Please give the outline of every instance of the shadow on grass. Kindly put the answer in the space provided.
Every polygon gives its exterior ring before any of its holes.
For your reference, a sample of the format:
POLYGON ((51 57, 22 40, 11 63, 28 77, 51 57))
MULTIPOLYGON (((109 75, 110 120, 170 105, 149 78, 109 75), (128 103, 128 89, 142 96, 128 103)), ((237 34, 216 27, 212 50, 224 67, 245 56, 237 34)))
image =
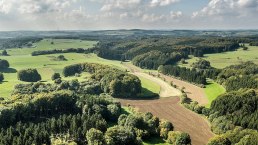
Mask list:
POLYGON ((146 88, 142 88, 141 92, 142 90, 141 94, 134 98, 133 99, 145 100, 152 99, 159 99, 159 94, 155 93, 154 93, 146 88))
POLYGON ((144 140, 144 143, 150 145, 155 145, 162 144, 166 144, 166 142, 162 139, 159 137, 153 137, 153 138, 146 140, 144 140))
POLYGON ((7 82, 9 81, 4 81, 0 82, 0 84, 2 84, 7 82))
POLYGON ((18 71, 16 69, 12 68, 8 68, 4 69, 0 69, 0 72, 5 73, 16 73, 18 71))

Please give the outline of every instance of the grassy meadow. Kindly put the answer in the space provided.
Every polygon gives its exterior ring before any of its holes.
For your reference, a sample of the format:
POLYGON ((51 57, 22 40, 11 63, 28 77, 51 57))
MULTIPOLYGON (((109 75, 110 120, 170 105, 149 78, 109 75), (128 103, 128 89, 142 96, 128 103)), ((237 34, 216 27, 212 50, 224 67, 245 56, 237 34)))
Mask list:
MULTIPOLYGON (((83 54, 75 53, 53 54, 49 55, 31 56, 31 52, 38 50, 56 49, 75 48, 89 48, 98 42, 93 41, 89 41, 57 39, 57 40, 44 39, 44 40, 34 44, 35 48, 20 48, 8 49, 7 51, 10 56, 0 56, 0 59, 6 59, 10 64, 10 69, 0 70, 0 71, 4 73, 5 80, 0 85, 0 97, 6 97, 10 96, 14 86, 19 83, 25 83, 17 80, 17 71, 22 69, 31 68, 36 68, 41 75, 42 81, 47 82, 52 82, 51 77, 54 72, 62 73, 62 70, 65 66, 73 64, 86 62, 99 63, 116 67, 116 68, 125 69, 123 65, 120 64, 120 61, 114 61, 103 59, 98 57, 94 54, 83 54), (52 58, 59 55, 64 55, 67 61, 54 61, 52 58), (50 44, 53 40, 54 44, 50 44)), ((82 73, 81 77, 76 78, 76 79, 81 80, 85 77, 90 75, 86 73, 82 73)), ((76 77, 69 77, 64 79, 68 80, 76 77)))
MULTIPOLYGON (((249 46, 247 43, 246 45, 248 48, 248 50, 244 50, 241 48, 236 51, 220 53, 212 54, 205 54, 203 58, 204 59, 210 61, 211 65, 212 66, 216 68, 224 68, 231 65, 238 64, 244 61, 252 61, 257 64, 258 64, 258 46, 249 46)), ((191 58, 186 60, 187 64, 179 64, 180 66, 189 67, 190 67, 192 63, 197 61, 199 59, 195 57, 191 57, 191 58)))
POLYGON ((159 94, 160 90, 160 86, 152 81, 148 79, 141 77, 138 78, 141 80, 142 86, 142 94, 139 96, 146 97, 152 96, 154 95, 155 97, 155 94, 159 94))
POLYGON ((214 100, 220 95, 226 92, 225 88, 220 85, 217 83, 211 80, 206 81, 208 82, 208 85, 206 85, 204 90, 206 95, 209 102, 206 106, 206 107, 210 107, 212 101, 214 100))

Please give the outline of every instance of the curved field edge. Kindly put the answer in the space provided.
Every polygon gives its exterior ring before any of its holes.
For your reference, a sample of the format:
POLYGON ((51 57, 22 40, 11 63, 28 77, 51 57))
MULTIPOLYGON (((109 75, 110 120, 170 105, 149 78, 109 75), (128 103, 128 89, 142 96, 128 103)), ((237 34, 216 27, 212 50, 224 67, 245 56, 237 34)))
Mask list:
POLYGON ((191 136, 192 142, 193 145, 203 145, 207 143, 210 138, 214 136, 210 129, 210 125, 206 119, 200 115, 197 114, 187 109, 183 106, 180 103, 180 98, 178 97, 171 97, 167 98, 164 98, 148 100, 133 100, 121 99, 119 100, 123 106, 125 106, 129 105, 133 107, 138 108, 138 111, 143 112, 150 112, 161 119, 165 119, 168 120, 173 123, 174 127, 174 130, 178 131, 182 131, 187 133, 191 136))
POLYGON ((220 95, 226 92, 225 88, 217 83, 211 80, 206 81, 208 82, 208 85, 205 85, 205 86, 204 90, 207 98, 209 102, 205 106, 209 108, 213 100, 214 100, 220 95))

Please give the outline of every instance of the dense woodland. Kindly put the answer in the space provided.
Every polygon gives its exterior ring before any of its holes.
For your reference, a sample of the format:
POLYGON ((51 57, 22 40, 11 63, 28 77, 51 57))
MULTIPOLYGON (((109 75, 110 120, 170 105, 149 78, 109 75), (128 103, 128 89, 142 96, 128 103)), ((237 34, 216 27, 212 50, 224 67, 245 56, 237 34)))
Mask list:
POLYGON ((201 84, 205 85, 206 83, 206 77, 202 75, 202 73, 196 69, 183 68, 181 67, 169 65, 164 65, 166 66, 160 66, 158 70, 162 73, 166 75, 169 75, 174 77, 178 77, 189 82, 195 83, 197 84, 201 84))
POLYGON ((69 76, 74 75, 77 73, 85 72, 92 73, 92 74, 91 78, 101 83, 101 87, 105 93, 109 93, 114 97, 126 97, 126 98, 138 96, 141 92, 141 82, 137 76, 132 75, 120 70, 103 65, 97 64, 84 63, 80 64, 77 64, 68 66, 64 68, 63 72, 64 76, 69 76))
POLYGON ((238 90, 242 88, 248 88, 257 89, 258 87, 258 75, 257 77, 258 71, 258 65, 253 63, 254 62, 244 62, 244 63, 237 65, 233 65, 225 68, 218 74, 217 81, 224 86, 229 91, 234 91, 238 90))
POLYGON ((202 58, 203 54, 214 53, 219 53, 227 51, 233 51, 240 47, 236 39, 223 38, 211 37, 206 38, 198 37, 178 37, 160 36, 152 37, 130 38, 121 40, 107 41, 101 41, 93 48, 95 53, 99 56, 107 59, 124 60, 133 60, 134 64, 143 68, 157 69, 159 65, 169 65, 174 64, 179 61, 183 58, 187 58, 190 54, 202 58))
POLYGON ((16 38, 0 39, 0 49, 18 48, 27 47, 32 47, 33 45, 33 43, 37 42, 41 40, 42 40, 42 38, 32 37, 18 37, 16 38))
MULTIPOLYGON (((55 140, 62 138, 65 143, 72 142, 79 144, 87 144, 91 145, 99 144, 108 145, 121 144, 125 145, 142 144, 142 140, 148 139, 152 137, 160 137, 170 143, 185 144, 190 144, 191 140, 188 134, 180 132, 174 132, 172 123, 158 118, 149 113, 141 113, 135 112, 131 114, 126 113, 122 113, 122 109, 120 103, 114 101, 110 95, 102 93, 113 84, 116 84, 113 79, 121 83, 115 88, 125 85, 127 85, 122 83, 129 83, 127 87, 126 93, 135 94, 134 90, 129 88, 135 83, 125 79, 136 79, 137 85, 141 85, 138 78, 133 76, 127 75, 125 72, 102 65, 94 64, 79 64, 84 67, 84 71, 92 72, 92 77, 84 82, 78 82, 77 80, 57 82, 53 84, 47 84, 38 82, 29 84, 20 84, 16 86, 11 98, 0 103, 6 104, 6 108, 1 110, 0 119, 1 130, 0 135, 0 143, 8 145, 15 144, 19 145, 40 144, 54 144, 55 140), (104 74, 108 72, 116 73, 113 78, 110 74, 110 78, 104 78, 104 74)), ((113 96, 121 96, 114 93, 120 93, 124 90, 109 92, 113 96)), ((60 75, 55 74, 53 79, 61 79, 60 75)), ((66 69, 69 69, 69 65, 66 69)))

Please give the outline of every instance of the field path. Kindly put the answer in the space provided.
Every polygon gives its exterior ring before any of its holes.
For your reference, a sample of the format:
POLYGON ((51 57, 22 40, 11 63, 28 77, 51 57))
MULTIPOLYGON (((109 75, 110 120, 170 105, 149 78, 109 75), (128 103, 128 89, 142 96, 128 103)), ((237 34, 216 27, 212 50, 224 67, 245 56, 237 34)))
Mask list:
POLYGON ((172 77, 161 74, 160 75, 161 77, 166 79, 166 81, 171 82, 171 81, 180 88, 185 87, 184 91, 186 92, 188 97, 194 101, 196 101, 201 105, 205 105, 209 103, 209 102, 205 94, 205 93, 204 89, 190 83, 177 79, 176 79, 172 77))
MULTIPOLYGON (((142 70, 128 63, 123 64, 131 71, 134 75, 143 77, 152 81, 160 85, 161 89, 160 95, 162 95, 161 99, 144 100, 140 100, 120 99, 121 104, 125 106, 129 104, 137 109, 142 112, 150 112, 162 119, 166 119, 172 122, 174 126, 174 130, 186 132, 190 134, 193 145, 205 145, 211 137, 215 136, 211 131, 208 121, 199 115, 187 109, 180 104, 180 97, 179 99, 180 92, 179 91, 160 79, 152 76, 146 73, 143 73, 142 70)), ((177 86, 189 84, 185 88, 186 91, 192 91, 194 92, 186 92, 193 96, 199 91, 193 91, 195 89, 194 85, 187 83, 185 84, 179 81, 181 83, 180 85, 174 80, 173 79, 174 84, 179 85, 177 86)), ((172 80, 173 78, 162 76, 172 80)))

